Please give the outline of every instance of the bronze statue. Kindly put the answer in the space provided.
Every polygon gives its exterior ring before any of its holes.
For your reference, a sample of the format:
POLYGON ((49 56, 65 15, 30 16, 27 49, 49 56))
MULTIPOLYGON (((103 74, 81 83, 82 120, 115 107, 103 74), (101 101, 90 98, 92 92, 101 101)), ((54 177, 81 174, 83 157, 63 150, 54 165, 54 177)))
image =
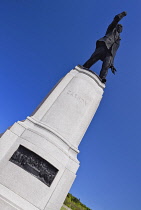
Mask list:
POLYGON ((108 71, 109 68, 111 68, 112 73, 115 74, 116 68, 115 70, 114 63, 114 59, 116 52, 119 47, 121 38, 120 37, 120 33, 122 32, 122 28, 123 28, 121 24, 118 24, 118 23, 123 17, 127 15, 127 13, 126 12, 122 12, 114 17, 114 19, 110 25, 108 27, 105 36, 96 41, 96 48, 94 52, 88 61, 87 60, 83 66, 84 68, 88 69, 99 60, 103 61, 103 62, 99 77, 101 78, 103 83, 107 82, 106 81, 106 78, 108 71))

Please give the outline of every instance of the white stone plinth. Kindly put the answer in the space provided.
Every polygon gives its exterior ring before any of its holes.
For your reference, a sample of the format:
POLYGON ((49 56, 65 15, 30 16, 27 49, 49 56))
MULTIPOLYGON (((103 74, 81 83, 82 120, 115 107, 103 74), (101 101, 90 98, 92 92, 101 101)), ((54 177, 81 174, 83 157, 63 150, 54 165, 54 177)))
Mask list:
POLYGON ((58 84, 35 111, 32 116, 28 117, 25 121, 20 121, 15 124, 1 136, 0 141, 0 209, 5 210, 60 210, 64 200, 76 176, 76 173, 79 166, 79 162, 77 159, 78 147, 99 105, 103 94, 103 90, 105 86, 94 73, 83 69, 77 65, 75 69, 71 70, 58 84), (11 158, 20 145, 36 154, 48 162, 58 170, 58 172, 50 186, 48 186, 36 177, 14 163, 10 161, 11 158))

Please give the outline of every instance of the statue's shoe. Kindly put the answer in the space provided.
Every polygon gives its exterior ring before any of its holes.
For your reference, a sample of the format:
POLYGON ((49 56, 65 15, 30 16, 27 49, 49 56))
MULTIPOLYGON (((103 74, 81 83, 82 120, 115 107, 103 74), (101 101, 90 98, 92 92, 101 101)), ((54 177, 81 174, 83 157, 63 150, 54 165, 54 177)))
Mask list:
POLYGON ((106 83, 106 79, 105 78, 101 78, 102 83, 106 84, 104 83, 106 83))

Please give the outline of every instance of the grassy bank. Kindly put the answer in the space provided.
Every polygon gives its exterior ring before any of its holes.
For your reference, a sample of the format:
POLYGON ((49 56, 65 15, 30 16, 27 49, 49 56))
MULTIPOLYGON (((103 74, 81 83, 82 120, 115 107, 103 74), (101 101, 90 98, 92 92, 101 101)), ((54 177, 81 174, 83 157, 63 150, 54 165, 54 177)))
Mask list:
MULTIPOLYGON (((89 208, 85 205, 81 203, 80 199, 78 199, 71 194, 69 192, 64 202, 64 204, 68 207, 73 210, 92 210, 89 208)), ((66 210, 65 207, 62 207, 61 210, 66 210)))

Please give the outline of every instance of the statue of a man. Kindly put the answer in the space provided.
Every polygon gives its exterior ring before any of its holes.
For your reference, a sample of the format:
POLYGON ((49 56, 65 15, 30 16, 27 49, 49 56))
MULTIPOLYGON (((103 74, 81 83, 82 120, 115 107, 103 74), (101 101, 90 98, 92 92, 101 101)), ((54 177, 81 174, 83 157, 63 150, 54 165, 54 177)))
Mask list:
POLYGON ((123 28, 121 24, 118 24, 118 23, 123 17, 127 15, 127 13, 126 12, 122 12, 114 17, 114 19, 110 25, 108 27, 105 36, 96 41, 96 48, 94 52, 90 58, 83 66, 84 68, 88 69, 99 60, 103 61, 103 62, 99 77, 101 78, 103 83, 107 82, 106 81, 106 78, 108 71, 109 68, 111 68, 112 73, 115 74, 116 68, 115 70, 114 63, 114 59, 116 52, 119 47, 121 38, 120 37, 120 33, 122 32, 122 28, 123 28))

